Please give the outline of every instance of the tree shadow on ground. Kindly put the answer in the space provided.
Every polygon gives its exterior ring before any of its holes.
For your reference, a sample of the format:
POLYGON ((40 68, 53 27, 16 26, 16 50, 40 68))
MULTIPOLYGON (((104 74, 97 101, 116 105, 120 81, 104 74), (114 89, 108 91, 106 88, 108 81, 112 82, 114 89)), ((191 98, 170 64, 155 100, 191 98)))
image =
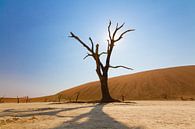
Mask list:
POLYGON ((72 119, 68 121, 65 121, 64 123, 57 127, 53 128, 54 129, 146 129, 142 126, 134 126, 130 127, 124 124, 119 122, 112 118, 107 114, 103 112, 103 107, 107 104, 98 104, 94 106, 89 112, 82 114, 78 116, 72 117, 72 119))
MULTIPOLYGON (((62 124, 57 127, 53 128, 54 129, 144 129, 144 127, 142 126, 134 126, 130 127, 118 121, 111 117, 103 111, 103 107, 108 104, 104 103, 102 104, 95 104, 87 106, 81 106, 69 108, 41 108, 30 110, 19 110, 9 109, 5 110, 2 112, 0 112, 0 117, 3 116, 20 117, 18 118, 32 117, 37 115, 42 116, 51 116, 62 118, 70 118, 62 123, 62 124), (87 108, 92 108, 91 110, 86 113, 74 116, 67 115, 63 115, 62 111, 63 112, 70 111, 75 111, 79 109, 84 109, 87 108)), ((123 106, 125 105, 127 104, 123 104, 123 106)))
POLYGON ((20 111, 20 110, 9 109, 5 110, 2 112, 0 112, 0 117, 6 116, 17 117, 30 117, 38 115, 40 116, 43 115, 53 116, 60 117, 65 117, 67 116, 62 116, 58 115, 58 113, 66 111, 74 110, 84 108, 94 107, 92 106, 78 106, 80 107, 66 108, 40 108, 33 110, 35 109, 31 110, 30 109, 28 110, 24 110, 20 111))

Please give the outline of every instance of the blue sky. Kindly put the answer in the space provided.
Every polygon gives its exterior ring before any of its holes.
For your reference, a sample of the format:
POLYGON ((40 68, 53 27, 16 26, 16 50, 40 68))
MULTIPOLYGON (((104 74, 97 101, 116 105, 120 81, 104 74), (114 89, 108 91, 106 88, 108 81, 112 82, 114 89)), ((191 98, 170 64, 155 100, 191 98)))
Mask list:
POLYGON ((121 69, 109 71, 110 76, 115 76, 160 68, 195 64, 195 4, 194 0, 113 0, 62 0, 0 0, 0 90, 0 96, 25 96, 27 95, 32 97, 53 94, 65 89, 98 79, 95 72, 95 65, 92 59, 82 60, 86 53, 85 49, 78 43, 68 37, 69 32, 72 31, 79 35, 84 41, 88 42, 88 37, 91 36, 95 42, 99 42, 102 48, 105 47, 107 35, 107 27, 109 20, 112 20, 114 27, 118 21, 120 23, 126 22, 124 29, 133 28, 137 30, 130 33, 117 44, 114 50, 111 63, 114 65, 122 64, 136 69, 131 71, 121 69))

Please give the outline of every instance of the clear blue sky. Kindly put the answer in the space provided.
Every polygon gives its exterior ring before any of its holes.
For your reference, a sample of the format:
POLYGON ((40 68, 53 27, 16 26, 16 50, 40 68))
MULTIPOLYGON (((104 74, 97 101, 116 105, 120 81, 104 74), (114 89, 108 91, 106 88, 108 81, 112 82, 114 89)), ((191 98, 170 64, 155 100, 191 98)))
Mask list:
POLYGON ((120 64, 132 67, 135 71, 130 71, 121 69, 115 70, 111 70, 110 76, 115 76, 153 69, 176 66, 187 65, 195 65, 195 0, 95 0, 33 0, 0 0, 0 96, 39 96, 53 94, 65 89, 98 79, 95 72, 95 63, 90 59, 82 60, 86 53, 85 49, 77 42, 67 37, 70 31, 72 31, 79 35, 83 40, 88 41, 88 37, 91 36, 93 40, 98 42, 104 47, 106 43, 107 33, 107 26, 110 18, 113 22, 113 24, 126 22, 125 29, 132 28, 137 30, 130 33, 116 45, 112 58, 112 64, 116 65, 120 64))

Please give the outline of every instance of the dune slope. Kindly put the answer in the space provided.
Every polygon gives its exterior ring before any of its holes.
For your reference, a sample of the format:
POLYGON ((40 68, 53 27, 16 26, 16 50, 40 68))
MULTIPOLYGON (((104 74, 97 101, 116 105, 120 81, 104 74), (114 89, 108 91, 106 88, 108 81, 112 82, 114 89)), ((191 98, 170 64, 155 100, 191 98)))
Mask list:
MULTIPOLYGON (((178 100, 176 99, 183 100, 191 100, 195 99, 195 66, 180 66, 182 67, 177 67, 160 69, 142 72, 133 74, 127 75, 111 78, 109 80, 109 89, 112 97, 117 99, 121 99, 123 95, 126 101, 127 100, 178 100)), ((79 95, 77 100, 86 101, 90 101, 99 100, 101 97, 100 87, 100 83, 97 81, 98 82, 93 82, 81 85, 61 92, 57 94, 57 95, 61 94, 63 97, 68 98, 72 100, 75 100, 77 95, 79 95)))

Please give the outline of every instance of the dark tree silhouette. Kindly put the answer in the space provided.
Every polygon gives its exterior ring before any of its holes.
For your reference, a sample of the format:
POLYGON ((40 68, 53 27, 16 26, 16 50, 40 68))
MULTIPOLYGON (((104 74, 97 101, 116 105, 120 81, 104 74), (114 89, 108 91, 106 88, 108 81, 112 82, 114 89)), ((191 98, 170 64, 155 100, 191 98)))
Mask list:
POLYGON ((25 98, 25 102, 28 103, 29 101, 29 97, 27 95, 25 98))
POLYGON ((58 94, 58 102, 61 102, 62 96, 62 94, 58 94))
POLYGON ((75 100, 77 103, 80 93, 80 92, 77 92, 76 95, 76 100, 75 100))
POLYGON ((0 97, 0 103, 4 103, 3 102, 4 97, 0 97))
POLYGON ((123 24, 119 26, 117 22, 117 24, 115 29, 112 34, 111 31, 111 22, 110 20, 108 27, 108 32, 109 38, 107 41, 107 50, 103 52, 99 52, 99 44, 94 45, 94 43, 91 37, 89 37, 89 40, 91 44, 91 46, 88 45, 83 41, 76 35, 72 32, 70 32, 70 36, 69 37, 73 38, 79 42, 82 46, 86 48, 88 52, 84 59, 88 57, 92 57, 94 60, 96 64, 96 72, 99 78, 101 85, 101 91, 102 95, 101 102, 109 102, 118 101, 114 99, 110 96, 110 95, 108 87, 108 72, 110 68, 125 68, 131 70, 132 70, 131 68, 124 66, 120 65, 118 66, 114 66, 110 65, 110 61, 113 50, 114 47, 117 42, 122 39, 125 34, 131 31, 134 31, 134 29, 129 29, 119 34, 119 36, 116 36, 119 31, 124 26, 124 22, 123 24), (104 65, 99 57, 103 55, 107 55, 106 56, 105 64, 104 65))
POLYGON ((125 101, 125 97, 126 96, 122 95, 121 98, 123 102, 125 101))
POLYGON ((20 101, 18 95, 17 98, 17 103, 21 102, 20 101))

